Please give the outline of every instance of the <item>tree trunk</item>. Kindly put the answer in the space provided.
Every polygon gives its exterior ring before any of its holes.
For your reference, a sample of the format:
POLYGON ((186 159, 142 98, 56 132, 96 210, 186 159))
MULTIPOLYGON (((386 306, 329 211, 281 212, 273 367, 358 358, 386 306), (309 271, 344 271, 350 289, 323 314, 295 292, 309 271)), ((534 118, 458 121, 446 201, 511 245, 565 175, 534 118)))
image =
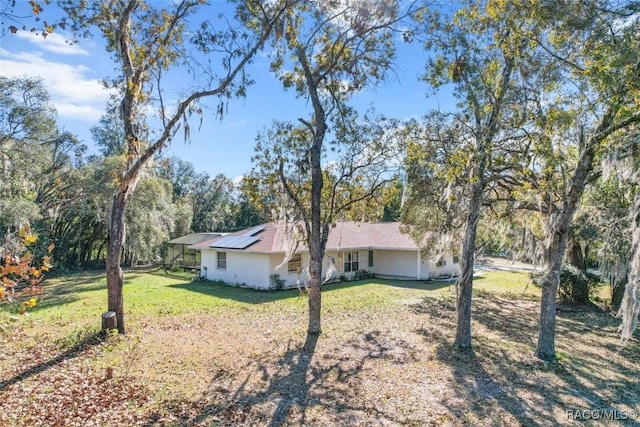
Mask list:
POLYGON ((550 240, 547 245, 546 256, 546 261, 547 267, 545 275, 542 281, 542 289, 541 308, 539 320, 539 333, 536 351, 536 356, 543 360, 550 361, 555 359, 556 298, 558 290, 562 261, 566 247, 568 224, 567 226, 554 231, 550 240))
POLYGON ((107 244, 108 239, 102 241, 95 256, 94 260, 96 263, 101 260, 102 254, 102 250, 103 252, 106 242, 107 244))
POLYGON ((308 334, 313 335, 318 335, 322 333, 321 324, 321 266, 322 260, 321 258, 319 264, 316 259, 312 259, 310 266, 310 285, 308 297, 309 301, 308 334))
POLYGON ((119 333, 124 334, 125 330, 123 303, 123 273, 121 267, 121 256, 126 234, 125 227, 125 210, 129 193, 128 189, 123 190, 121 187, 117 189, 114 199, 109 228, 109 240, 107 250, 106 266, 108 299, 108 311, 112 311, 116 313, 116 320, 119 333))
POLYGON ((621 279, 617 281, 617 277, 610 279, 611 293, 611 307, 613 311, 617 311, 620 309, 623 298, 625 291, 626 285, 628 281, 628 276, 619 278, 621 279))
POLYGON ((568 260, 570 264, 576 267, 583 272, 586 271, 587 266, 586 265, 586 259, 584 258, 584 254, 581 245, 575 238, 570 241, 569 245, 568 254, 568 260))
POLYGON ((484 184, 485 186, 484 176, 486 164, 486 148, 481 144, 479 147, 479 162, 475 169, 475 176, 470 177, 475 180, 472 186, 472 191, 469 209, 466 220, 466 224, 462 250, 461 265, 461 274, 458 284, 457 301, 456 299, 457 322, 456 335, 454 345, 461 349, 471 348, 471 324, 473 273, 475 257, 475 247, 477 232, 477 228, 480 217, 480 213, 483 201, 484 184))
POLYGON ((324 132, 320 135, 316 134, 310 152, 310 156, 312 183, 311 216, 311 232, 309 240, 310 264, 309 316, 308 334, 313 335, 318 335, 322 333, 321 324, 321 291, 322 261, 324 254, 326 236, 323 236, 323 230, 321 222, 321 205, 323 181, 321 166, 321 154, 322 140, 324 137, 324 132))
POLYGON ((588 143, 580 142, 581 152, 567 192, 562 203, 562 207, 551 214, 548 219, 548 236, 545 254, 546 272, 542 282, 542 294, 539 324, 539 332, 537 345, 535 353, 538 358, 547 361, 555 360, 555 330, 556 300, 562 263, 566 251, 569 234, 569 228, 583 192, 594 160, 595 152, 595 145, 592 140, 588 143))
POLYGON ((621 338, 624 343, 630 340, 637 328, 638 321, 640 314, 640 192, 635 195, 635 202, 631 210, 631 221, 632 247, 630 265, 630 269, 624 295, 618 315, 622 318, 622 323, 620 327, 621 338))
MULTIPOLYGON (((584 252, 578 240, 574 237, 568 241, 567 257, 569 263, 581 271, 586 272, 587 268, 587 264, 584 252)), ((571 297, 570 304, 585 304, 589 302, 589 285, 587 281, 575 280, 571 287, 571 297)))

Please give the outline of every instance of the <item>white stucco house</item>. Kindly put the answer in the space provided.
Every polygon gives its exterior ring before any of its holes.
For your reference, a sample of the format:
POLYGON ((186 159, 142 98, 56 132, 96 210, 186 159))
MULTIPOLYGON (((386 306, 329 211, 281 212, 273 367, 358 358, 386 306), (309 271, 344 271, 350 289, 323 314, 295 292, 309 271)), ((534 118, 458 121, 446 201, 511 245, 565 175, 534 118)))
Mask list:
MULTIPOLYGON (((422 280, 459 274, 458 258, 448 254, 436 263, 423 258, 418 247, 412 239, 400 231, 400 224, 396 222, 368 223, 352 222, 339 222, 330 231, 323 262, 323 277, 333 263, 336 277, 353 277, 358 270, 365 270, 379 277, 413 280, 422 280)), ((285 224, 280 220, 203 241, 189 247, 201 251, 201 275, 208 280, 220 280, 230 284, 260 289, 270 289, 271 275, 278 274, 285 288, 295 287, 301 270, 300 282, 307 280, 305 269, 309 264, 309 254, 306 247, 301 247, 289 261, 282 266, 285 255, 285 224)))

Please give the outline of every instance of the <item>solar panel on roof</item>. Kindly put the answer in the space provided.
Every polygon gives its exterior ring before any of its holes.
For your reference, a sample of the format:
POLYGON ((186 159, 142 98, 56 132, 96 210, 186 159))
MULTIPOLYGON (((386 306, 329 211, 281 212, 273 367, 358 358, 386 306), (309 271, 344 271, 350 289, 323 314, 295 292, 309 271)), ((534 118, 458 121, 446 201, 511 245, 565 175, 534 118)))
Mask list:
POLYGON ((254 236, 227 236, 213 242, 210 247, 215 248, 238 249, 244 249, 247 247, 260 240, 260 237, 254 236))
POLYGON ((267 228, 266 225, 261 225, 253 228, 242 234, 244 235, 241 236, 253 236, 258 233, 266 229, 267 228))

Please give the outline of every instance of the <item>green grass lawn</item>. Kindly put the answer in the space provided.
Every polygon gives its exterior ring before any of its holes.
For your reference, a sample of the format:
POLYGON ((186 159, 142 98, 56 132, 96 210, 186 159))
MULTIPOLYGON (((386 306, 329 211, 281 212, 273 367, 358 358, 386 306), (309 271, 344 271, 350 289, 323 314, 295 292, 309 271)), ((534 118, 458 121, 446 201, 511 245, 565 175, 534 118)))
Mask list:
POLYGON ((238 288, 210 281, 193 281, 189 274, 126 270, 124 292, 127 335, 99 339, 100 317, 108 305, 104 273, 84 273, 46 280, 44 299, 25 317, 9 320, 13 314, 6 305, 0 309, 0 322, 10 326, 0 333, 0 425, 169 425, 418 425, 573 425, 566 410, 614 408, 625 411, 640 409, 638 342, 620 348, 616 331, 619 321, 606 312, 592 311, 557 314, 557 364, 547 365, 534 358, 540 290, 528 283, 528 274, 502 271, 485 272, 474 278, 473 351, 461 353, 451 347, 455 333, 455 287, 449 281, 406 281, 371 279, 323 286, 323 334, 318 340, 305 341, 308 299, 297 290, 265 291, 238 288), (312 344, 309 351, 302 351, 303 345, 312 344), (114 378, 105 377, 110 368, 114 378))
MULTIPOLYGON (((283 310, 287 311, 305 309, 307 300, 301 297, 298 290, 265 291, 234 287, 218 282, 194 280, 190 273, 170 273, 159 269, 146 271, 129 271, 125 272, 124 296, 126 321, 133 322, 158 316, 172 316, 199 313, 231 313, 245 311, 283 310)), ((54 327, 59 333, 68 333, 79 328, 98 328, 101 316, 107 306, 106 277, 103 273, 82 273, 46 280, 44 296, 36 307, 30 310, 28 318, 22 319, 35 328, 54 327)), ((453 281, 415 281, 372 279, 370 280, 329 284, 323 287, 324 310, 338 311, 387 305, 406 298, 420 298, 425 296, 452 297, 455 293, 453 281)), ((523 273, 498 271, 483 274, 474 278, 474 289, 504 294, 526 294, 530 296, 539 295, 539 290, 529 284, 528 276, 523 273)), ((5 307, 0 309, 7 315, 9 310, 5 307)))

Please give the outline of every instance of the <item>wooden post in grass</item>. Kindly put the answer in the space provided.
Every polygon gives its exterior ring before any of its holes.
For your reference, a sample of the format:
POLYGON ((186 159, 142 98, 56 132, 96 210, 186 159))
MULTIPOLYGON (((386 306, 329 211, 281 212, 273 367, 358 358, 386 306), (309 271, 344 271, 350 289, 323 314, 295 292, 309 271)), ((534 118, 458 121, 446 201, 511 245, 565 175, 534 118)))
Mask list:
POLYGON ((116 312, 114 311, 109 311, 102 314, 102 332, 106 334, 110 330, 117 329, 117 323, 116 312))

